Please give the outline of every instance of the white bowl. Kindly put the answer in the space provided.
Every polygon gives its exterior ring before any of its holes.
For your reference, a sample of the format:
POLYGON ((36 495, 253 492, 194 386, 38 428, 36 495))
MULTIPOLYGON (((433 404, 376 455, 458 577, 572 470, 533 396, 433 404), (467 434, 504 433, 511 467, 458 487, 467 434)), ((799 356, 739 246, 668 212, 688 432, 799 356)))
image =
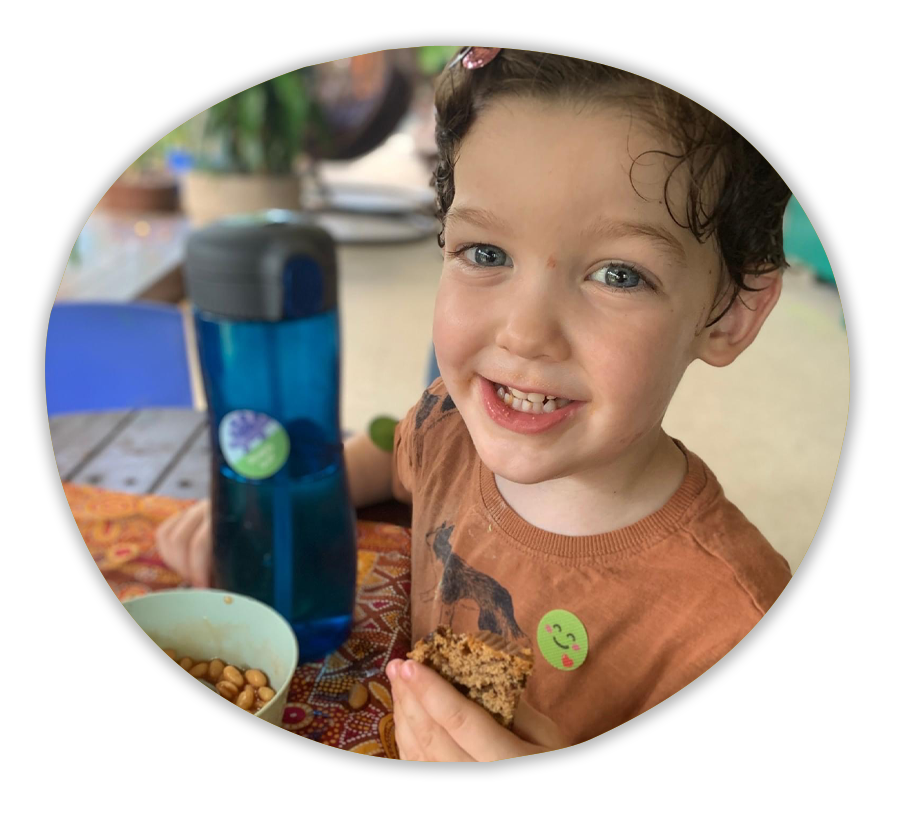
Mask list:
POLYGON ((280 726, 292 678, 298 662, 298 646, 296 638, 288 622, 272 608, 254 599, 224 591, 192 589, 180 589, 149 594, 126 601, 123 606, 161 649, 173 649, 181 656, 188 656, 197 661, 215 659, 246 669, 255 668, 266 674, 276 695, 254 715, 280 726))

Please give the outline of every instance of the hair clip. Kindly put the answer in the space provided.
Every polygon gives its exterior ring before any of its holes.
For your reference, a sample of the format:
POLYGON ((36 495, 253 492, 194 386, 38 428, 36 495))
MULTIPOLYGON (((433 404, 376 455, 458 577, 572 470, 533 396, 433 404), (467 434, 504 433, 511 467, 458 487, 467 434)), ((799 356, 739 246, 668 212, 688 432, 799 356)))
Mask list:
POLYGON ((462 48, 448 65, 446 69, 450 69, 460 62, 465 69, 472 70, 484 67, 490 63, 500 52, 502 48, 474 47, 467 46, 462 48))

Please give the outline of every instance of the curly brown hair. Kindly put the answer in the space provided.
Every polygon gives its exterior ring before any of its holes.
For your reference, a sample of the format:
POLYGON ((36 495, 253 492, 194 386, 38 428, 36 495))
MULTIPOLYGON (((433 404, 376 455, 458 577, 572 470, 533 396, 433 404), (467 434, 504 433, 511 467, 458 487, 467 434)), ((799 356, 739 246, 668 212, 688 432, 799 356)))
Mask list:
POLYGON ((484 68, 467 70, 458 62, 439 77, 435 94, 438 159, 434 177, 437 214, 442 226, 437 240, 444 246, 445 218, 455 196, 454 173, 459 147, 483 107, 496 99, 510 96, 546 100, 572 100, 584 103, 621 102, 629 106, 658 134, 666 138, 673 151, 650 150, 634 158, 633 167, 646 154, 661 154, 674 161, 664 186, 664 201, 673 220, 703 243, 714 237, 729 280, 725 293, 733 292, 724 310, 708 324, 716 323, 729 309, 741 291, 758 291, 747 284, 747 277, 787 268, 783 247, 783 214, 791 193, 787 185, 759 152, 736 130, 698 104, 664 86, 624 70, 571 57, 505 48, 484 68), (671 179, 679 171, 687 173, 685 216, 676 217, 667 196, 671 179))

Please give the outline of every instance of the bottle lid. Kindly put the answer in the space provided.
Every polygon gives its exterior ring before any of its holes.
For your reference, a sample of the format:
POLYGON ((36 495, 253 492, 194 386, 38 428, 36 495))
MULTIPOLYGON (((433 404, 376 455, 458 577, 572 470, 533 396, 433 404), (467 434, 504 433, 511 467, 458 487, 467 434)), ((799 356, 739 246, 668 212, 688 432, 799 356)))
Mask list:
POLYGON ((255 214, 232 217, 195 232, 189 238, 183 276, 189 298, 198 309, 227 319, 271 321, 300 318, 323 312, 337 307, 337 270, 335 246, 331 236, 302 213, 272 210, 255 214))

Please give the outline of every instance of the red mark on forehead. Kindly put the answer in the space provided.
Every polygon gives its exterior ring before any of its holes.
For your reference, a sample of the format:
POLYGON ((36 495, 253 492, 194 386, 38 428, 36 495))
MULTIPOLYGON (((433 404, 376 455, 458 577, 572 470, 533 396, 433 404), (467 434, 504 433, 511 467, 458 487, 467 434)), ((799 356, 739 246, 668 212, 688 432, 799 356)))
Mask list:
POLYGON ((551 254, 548 258, 547 263, 547 268, 551 269, 555 269, 557 262, 555 256, 551 254))

